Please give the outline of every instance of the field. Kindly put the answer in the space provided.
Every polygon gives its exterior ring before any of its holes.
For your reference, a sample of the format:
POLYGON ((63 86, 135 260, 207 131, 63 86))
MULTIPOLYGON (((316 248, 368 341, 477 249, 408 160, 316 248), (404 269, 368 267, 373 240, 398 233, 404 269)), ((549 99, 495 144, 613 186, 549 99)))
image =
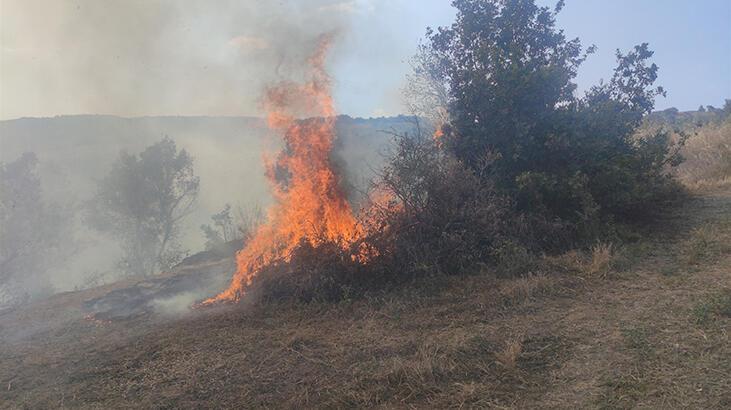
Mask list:
POLYGON ((140 407, 151 408, 352 407, 421 408, 425 407, 572 408, 729 408, 731 401, 731 192, 727 187, 701 192, 661 218, 637 241, 621 246, 597 245, 591 253, 546 258, 543 271, 517 279, 497 279, 488 272, 429 280, 412 287, 392 290, 377 297, 333 303, 242 305, 196 310, 181 316, 146 311, 113 321, 84 319, 83 302, 135 284, 127 282, 90 290, 60 294, 47 301, 0 314, 3 342, 0 348, 0 406, 7 408, 87 408, 140 407))

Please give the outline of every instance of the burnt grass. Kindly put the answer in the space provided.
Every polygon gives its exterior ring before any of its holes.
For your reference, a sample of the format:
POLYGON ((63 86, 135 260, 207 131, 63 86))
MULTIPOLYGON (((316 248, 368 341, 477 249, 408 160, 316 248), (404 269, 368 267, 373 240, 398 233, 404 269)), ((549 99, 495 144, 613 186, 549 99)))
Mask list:
POLYGON ((368 297, 334 303, 269 302, 262 304, 243 303, 193 311, 183 316, 162 316, 147 312, 111 321, 84 319, 83 303, 125 286, 58 295, 47 302, 0 314, 0 408, 251 408, 256 407, 301 408, 385 407, 410 408, 486 407, 511 408, 728 408, 731 404, 731 292, 731 251, 722 244, 731 242, 731 190, 700 193, 669 214, 638 241, 621 246, 622 267, 596 278, 578 268, 547 260, 541 272, 523 278, 500 279, 488 272, 430 279, 430 283, 398 288, 368 297))

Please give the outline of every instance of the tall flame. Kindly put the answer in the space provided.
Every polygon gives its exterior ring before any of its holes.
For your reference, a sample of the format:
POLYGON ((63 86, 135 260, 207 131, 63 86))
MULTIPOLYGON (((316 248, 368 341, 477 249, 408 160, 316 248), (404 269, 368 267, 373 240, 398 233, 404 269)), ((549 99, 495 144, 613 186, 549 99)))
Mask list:
POLYGON ((331 92, 331 81, 325 70, 325 58, 332 40, 332 36, 323 36, 316 51, 308 60, 309 78, 301 84, 285 82, 273 86, 265 92, 264 101, 269 127, 284 134, 285 147, 274 161, 267 161, 267 177, 272 185, 275 203, 268 211, 267 223, 260 226, 244 248, 236 254, 237 270, 228 289, 202 303, 207 304, 223 301, 238 301, 250 286, 254 277, 266 266, 274 262, 288 260, 293 250, 304 241, 316 245, 326 240, 346 247, 359 237, 360 230, 346 197, 340 186, 339 175, 335 172, 330 156, 335 136, 334 126, 335 111, 331 92), (307 120, 297 120, 297 116, 304 114, 311 118, 307 120))

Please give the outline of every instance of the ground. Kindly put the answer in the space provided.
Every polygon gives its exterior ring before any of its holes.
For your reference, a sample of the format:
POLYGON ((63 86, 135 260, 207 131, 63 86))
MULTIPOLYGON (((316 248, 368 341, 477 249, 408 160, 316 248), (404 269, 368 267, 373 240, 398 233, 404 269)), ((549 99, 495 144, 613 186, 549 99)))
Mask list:
POLYGON ((570 254, 546 259, 544 270, 519 279, 498 279, 487 273, 433 279, 414 287, 397 289, 377 297, 332 303, 239 305, 197 310, 179 317, 146 312, 112 321, 83 319, 83 302, 104 295, 110 288, 63 294, 44 302, 0 314, 0 331, 4 333, 0 354, 0 408, 104 408, 117 407, 170 408, 333 407, 440 408, 453 407, 546 408, 731 408, 731 188, 701 191, 668 214, 635 241, 621 246, 596 246, 593 255, 570 254))

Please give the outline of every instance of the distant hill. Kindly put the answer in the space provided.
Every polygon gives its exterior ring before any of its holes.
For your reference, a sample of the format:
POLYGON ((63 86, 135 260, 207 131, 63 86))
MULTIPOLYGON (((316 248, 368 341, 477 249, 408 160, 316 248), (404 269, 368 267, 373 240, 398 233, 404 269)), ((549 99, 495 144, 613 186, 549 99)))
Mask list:
POLYGON ((726 105, 722 108, 716 108, 712 106, 701 107, 695 111, 680 111, 674 108, 654 112, 647 117, 646 122, 650 125, 663 125, 675 128, 681 128, 685 129, 689 128, 700 127, 712 123, 721 123, 731 112, 731 100, 726 100, 726 105))
MULTIPOLYGON (((145 117, 129 118, 101 115, 81 115, 46 118, 28 118, 0 121, 0 161, 8 162, 17 158, 24 152, 31 151, 37 154, 41 163, 41 174, 45 182, 44 188, 52 197, 60 194, 83 198, 93 186, 94 180, 107 172, 111 163, 121 151, 138 152, 164 136, 169 136, 195 157, 196 172, 202 177, 201 205, 211 211, 218 209, 226 202, 235 202, 266 195, 267 189, 260 160, 264 152, 277 152, 280 139, 268 129, 263 119, 252 117, 145 117)), ((413 118, 404 116, 366 119, 339 116, 336 125, 338 137, 337 153, 346 164, 346 170, 351 177, 363 177, 372 166, 378 166, 382 159, 379 153, 391 138, 388 132, 408 132, 413 126, 413 118)))

